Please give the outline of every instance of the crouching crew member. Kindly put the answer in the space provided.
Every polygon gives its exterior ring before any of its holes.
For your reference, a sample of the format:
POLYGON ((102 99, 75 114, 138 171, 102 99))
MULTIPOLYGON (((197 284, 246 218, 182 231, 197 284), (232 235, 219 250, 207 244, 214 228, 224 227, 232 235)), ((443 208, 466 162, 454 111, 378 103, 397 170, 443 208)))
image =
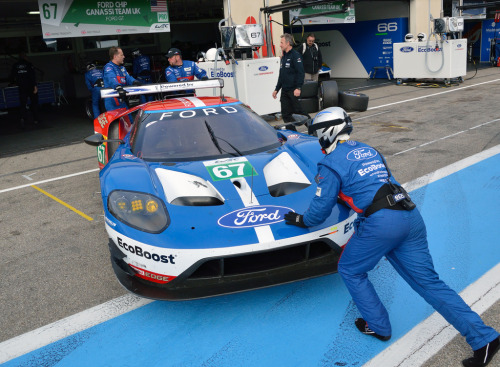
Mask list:
POLYGON ((316 195, 303 215, 291 212, 285 215, 286 224, 308 227, 319 225, 330 215, 338 197, 359 214, 355 224, 355 233, 345 247, 338 265, 338 270, 362 316, 354 321, 358 331, 385 341, 389 340, 392 332, 388 314, 366 273, 373 269, 384 255, 407 283, 464 336, 474 352, 474 356, 463 361, 465 367, 486 366, 499 348, 499 332, 485 325, 479 315, 472 311, 459 295, 440 279, 434 268, 427 241, 426 227, 420 214, 406 192, 392 176, 383 156, 375 149, 363 143, 349 140, 353 127, 350 117, 340 107, 331 107, 318 113, 309 128, 309 132, 317 134, 322 150, 326 155, 318 164, 317 185, 316 195))

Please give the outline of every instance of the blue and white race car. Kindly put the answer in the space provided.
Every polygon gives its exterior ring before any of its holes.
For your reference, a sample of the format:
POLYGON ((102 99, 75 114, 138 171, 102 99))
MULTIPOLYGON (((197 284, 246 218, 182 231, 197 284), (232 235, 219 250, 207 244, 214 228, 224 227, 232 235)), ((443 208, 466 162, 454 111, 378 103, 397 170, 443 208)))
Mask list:
MULTIPOLYGON (((96 135, 86 139, 87 143, 98 146, 98 158, 101 166, 100 181, 112 266, 120 283, 129 291, 143 297, 166 300, 179 300, 206 297, 280 284, 335 272, 342 248, 352 235, 355 212, 343 205, 337 205, 323 226, 301 228, 284 224, 284 214, 290 211, 304 212, 316 191, 315 177, 318 162, 322 157, 317 138, 286 130, 276 130, 244 104, 233 98, 182 96, 174 96, 167 99, 147 103, 132 109, 104 113, 95 120, 96 135), (135 111, 136 115, 133 121, 128 117, 135 111)), ((213 80, 156 85, 157 90, 175 90, 176 85, 182 90, 213 86, 213 80)))

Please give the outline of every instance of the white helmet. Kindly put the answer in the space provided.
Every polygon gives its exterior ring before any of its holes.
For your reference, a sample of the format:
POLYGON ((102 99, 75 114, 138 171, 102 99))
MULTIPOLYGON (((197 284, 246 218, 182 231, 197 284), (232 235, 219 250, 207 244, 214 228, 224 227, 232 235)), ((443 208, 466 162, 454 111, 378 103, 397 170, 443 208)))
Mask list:
POLYGON ((221 60, 220 56, 217 55, 217 50, 216 48, 212 48, 207 51, 205 56, 207 61, 215 61, 215 58, 218 57, 218 60, 221 60))
POLYGON ((331 153, 336 147, 338 140, 348 140, 353 128, 352 121, 349 115, 340 107, 330 107, 321 111, 316 115, 308 129, 309 134, 313 134, 319 138, 319 142, 323 151, 327 154, 331 153))
POLYGON ((409 33, 405 35, 405 42, 412 42, 414 41, 414 37, 413 34, 409 33))
POLYGON ((426 34, 421 32, 422 33, 418 33, 417 38, 419 42, 422 42, 427 40, 427 38, 426 34))

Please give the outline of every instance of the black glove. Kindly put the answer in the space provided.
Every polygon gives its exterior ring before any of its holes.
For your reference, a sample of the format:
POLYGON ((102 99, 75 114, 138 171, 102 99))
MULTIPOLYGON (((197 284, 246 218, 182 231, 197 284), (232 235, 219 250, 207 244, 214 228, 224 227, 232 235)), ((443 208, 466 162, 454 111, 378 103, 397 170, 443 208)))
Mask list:
POLYGON ((307 228, 303 221, 303 215, 298 214, 290 211, 290 212, 286 213, 284 217, 287 225, 293 225, 304 228, 307 228))
POLYGON ((94 87, 104 87, 104 84, 102 79, 97 79, 93 86, 94 87))
POLYGON ((210 79, 206 76, 204 76, 200 79, 203 81, 210 79))
POLYGON ((119 98, 122 98, 120 99, 125 100, 127 95, 127 92, 123 89, 124 88, 120 85, 115 88, 115 89, 118 93, 119 94, 119 98))
POLYGON ((136 80, 132 83, 134 86, 141 86, 142 84, 140 81, 136 80))

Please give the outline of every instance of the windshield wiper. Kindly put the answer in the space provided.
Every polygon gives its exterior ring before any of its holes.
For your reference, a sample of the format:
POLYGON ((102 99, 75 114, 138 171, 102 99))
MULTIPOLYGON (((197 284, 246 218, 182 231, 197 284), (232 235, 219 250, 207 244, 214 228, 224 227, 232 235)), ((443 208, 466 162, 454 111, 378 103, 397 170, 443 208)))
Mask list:
POLYGON ((223 151, 234 156, 236 156, 234 153, 228 152, 222 149, 219 144, 217 140, 221 140, 228 144, 239 156, 243 156, 243 153, 240 151, 234 146, 226 140, 222 138, 218 137, 216 137, 213 130, 206 120, 205 119, 205 123, 214 144, 218 149, 222 155, 222 151, 223 151))
POLYGON ((218 149, 221 155, 223 152, 214 134, 213 130, 206 120, 205 119, 205 124, 212 140, 217 149, 218 149))

